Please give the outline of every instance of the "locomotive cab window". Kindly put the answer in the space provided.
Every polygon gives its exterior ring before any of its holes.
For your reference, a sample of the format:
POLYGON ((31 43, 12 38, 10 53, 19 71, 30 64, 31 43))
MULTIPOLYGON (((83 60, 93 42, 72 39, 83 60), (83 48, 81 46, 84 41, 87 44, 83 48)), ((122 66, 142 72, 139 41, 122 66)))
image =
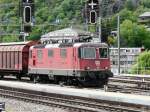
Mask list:
POLYGON ((99 52, 100 58, 108 58, 108 49, 106 48, 99 48, 99 52))
POLYGON ((48 51, 48 57, 53 57, 53 51, 54 50, 50 49, 48 51))
POLYGON ((60 49, 60 55, 62 58, 66 58, 67 56, 67 50, 65 49, 60 49))
POLYGON ((95 59, 96 57, 96 49, 93 47, 84 47, 79 49, 79 54, 80 56, 79 55, 80 58, 89 59, 95 59))
POLYGON ((37 50, 37 55, 38 59, 42 59, 43 57, 43 55, 42 50, 37 50))

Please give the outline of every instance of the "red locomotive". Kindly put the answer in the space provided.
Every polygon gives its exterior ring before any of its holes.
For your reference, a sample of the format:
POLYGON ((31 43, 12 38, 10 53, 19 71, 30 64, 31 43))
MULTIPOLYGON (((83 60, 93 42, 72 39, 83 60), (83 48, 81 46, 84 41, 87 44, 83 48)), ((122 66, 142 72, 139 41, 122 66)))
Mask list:
POLYGON ((49 79, 53 80, 58 83, 59 82, 65 82, 71 84, 77 84, 86 86, 87 85, 103 85, 107 83, 109 77, 113 75, 110 71, 110 63, 108 51, 108 45, 103 43, 90 43, 92 42, 84 43, 68 43, 46 44, 48 45, 41 44, 37 44, 33 42, 28 42, 30 43, 18 44, 0 45, 0 70, 1 78, 7 73, 11 74, 15 74, 19 80, 22 76, 29 76, 31 80, 35 82, 40 79, 40 80, 45 79, 49 79))

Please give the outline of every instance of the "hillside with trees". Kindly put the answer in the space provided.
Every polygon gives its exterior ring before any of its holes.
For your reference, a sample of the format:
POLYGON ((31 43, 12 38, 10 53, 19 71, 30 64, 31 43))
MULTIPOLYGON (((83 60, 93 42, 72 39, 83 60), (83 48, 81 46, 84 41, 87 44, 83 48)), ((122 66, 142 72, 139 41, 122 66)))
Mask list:
MULTIPOLYGON (((150 33, 146 28, 145 26, 138 23, 138 16, 143 13, 147 11, 150 11, 150 1, 148 0, 103 0, 101 4, 102 8, 102 36, 111 46, 115 46, 116 42, 116 38, 110 36, 110 32, 116 30, 117 26, 117 15, 120 14, 121 18, 121 45, 124 46, 135 47, 139 47, 143 46, 146 48, 150 49, 150 33)), ((72 26, 77 26, 84 29, 84 21, 83 14, 84 4, 86 0, 35 0, 35 5, 34 22, 33 20, 34 25, 31 32, 29 37, 27 38, 30 40, 39 39, 41 35, 47 32, 67 27, 72 26)), ((15 41, 19 41, 18 35, 16 35, 20 33, 21 24, 21 20, 19 6, 19 0, 16 0, 12 2, 12 0, 0 0, 0 35, 0 41, 2 42, 15 41)))
MULTIPOLYGON (((126 2, 124 8, 117 14, 114 15, 111 20, 111 31, 114 27, 114 31, 116 27, 114 26, 117 26, 117 20, 116 22, 117 16, 119 13, 121 20, 120 26, 121 34, 121 46, 124 47, 145 47, 146 49, 150 49, 150 31, 147 30, 146 26, 139 23, 138 24, 138 19, 139 15, 140 15, 145 12, 150 11, 150 6, 147 4, 150 4, 150 1, 148 0, 126 0, 126 2)), ((113 43, 117 41, 115 40, 113 40, 112 37, 109 37, 110 43, 112 42, 113 43)))

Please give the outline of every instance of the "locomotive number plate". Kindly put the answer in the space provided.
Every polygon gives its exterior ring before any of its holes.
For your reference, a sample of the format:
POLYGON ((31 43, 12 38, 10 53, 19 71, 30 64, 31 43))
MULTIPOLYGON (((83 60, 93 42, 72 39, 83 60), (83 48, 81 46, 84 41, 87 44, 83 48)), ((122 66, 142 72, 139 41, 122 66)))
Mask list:
POLYGON ((100 66, 100 61, 95 61, 96 66, 100 66))

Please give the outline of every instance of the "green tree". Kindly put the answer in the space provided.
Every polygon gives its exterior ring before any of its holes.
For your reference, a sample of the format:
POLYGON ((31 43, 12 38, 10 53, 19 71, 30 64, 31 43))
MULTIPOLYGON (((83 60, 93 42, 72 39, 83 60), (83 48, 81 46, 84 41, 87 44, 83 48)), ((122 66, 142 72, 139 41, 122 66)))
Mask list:
POLYGON ((7 42, 15 42, 19 41, 18 37, 14 36, 7 36, 3 37, 2 41, 7 42))
POLYGON ((138 25, 137 23, 133 23, 133 22, 129 20, 125 20, 121 25, 121 38, 124 40, 126 40, 122 43, 120 44, 125 46, 132 47, 140 47, 144 46, 146 48, 150 49, 150 46, 147 42, 147 41, 150 37, 150 32, 142 25, 138 25))
POLYGON ((137 1, 138 3, 138 0, 126 0, 126 8, 132 11, 136 9, 138 5, 137 1))
POLYGON ((140 4, 147 8, 150 8, 150 0, 140 0, 140 4))
POLYGON ((108 41, 107 42, 110 46, 115 44, 116 40, 116 38, 112 36, 108 36, 108 41))
MULTIPOLYGON (((32 31, 29 36, 28 39, 39 39, 40 36, 38 35, 41 35, 47 32, 55 30, 69 26, 71 22, 80 24, 82 21, 81 17, 81 13, 82 5, 85 0, 82 1, 80 0, 41 0, 34 0, 35 2, 35 14, 34 12, 35 20, 35 26, 33 26, 32 31), (58 19, 60 20, 60 23, 56 23, 57 18, 58 19)), ((7 25, 5 26, 1 26, 0 31, 0 32, 9 33, 17 33, 17 35, 20 31, 20 27, 21 23, 19 15, 19 0, 13 1, 13 3, 12 4, 12 0, 0 0, 0 19, 1 23, 7 25), (10 25, 18 25, 18 27, 13 27, 10 25)), ((11 36, 2 36, 6 39, 2 39, 0 40, 7 41, 11 41, 11 36), (10 37, 10 39, 8 38, 10 37)))
POLYGON ((150 51, 146 51, 142 53, 138 56, 136 64, 133 66, 131 71, 133 72, 131 73, 145 74, 149 74, 150 76, 150 51))

